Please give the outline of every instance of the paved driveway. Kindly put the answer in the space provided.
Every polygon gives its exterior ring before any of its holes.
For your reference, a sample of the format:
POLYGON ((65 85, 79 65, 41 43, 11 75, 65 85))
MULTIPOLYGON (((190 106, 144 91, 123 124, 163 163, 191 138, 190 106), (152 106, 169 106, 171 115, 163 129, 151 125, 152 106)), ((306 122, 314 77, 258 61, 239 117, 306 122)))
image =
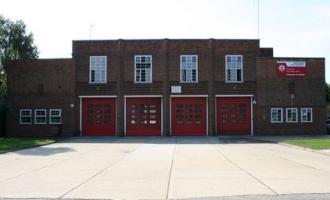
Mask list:
POLYGON ((18 151, 0 155, 0 198, 83 198, 106 199, 174 199, 217 197, 241 195, 266 195, 271 198, 280 196, 282 194, 319 193, 330 193, 330 156, 313 152, 271 143, 253 143, 242 141, 221 140, 217 137, 155 137, 133 138, 101 137, 99 138, 76 138, 54 144, 36 148, 18 151))

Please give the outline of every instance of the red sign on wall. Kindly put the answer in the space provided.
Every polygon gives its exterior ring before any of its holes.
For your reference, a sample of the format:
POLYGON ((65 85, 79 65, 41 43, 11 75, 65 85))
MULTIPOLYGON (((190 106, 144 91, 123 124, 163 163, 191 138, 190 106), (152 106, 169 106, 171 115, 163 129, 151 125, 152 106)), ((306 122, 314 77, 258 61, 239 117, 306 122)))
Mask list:
POLYGON ((305 61, 277 61, 276 67, 277 69, 277 76, 280 77, 301 76, 305 76, 306 72, 306 66, 305 61))

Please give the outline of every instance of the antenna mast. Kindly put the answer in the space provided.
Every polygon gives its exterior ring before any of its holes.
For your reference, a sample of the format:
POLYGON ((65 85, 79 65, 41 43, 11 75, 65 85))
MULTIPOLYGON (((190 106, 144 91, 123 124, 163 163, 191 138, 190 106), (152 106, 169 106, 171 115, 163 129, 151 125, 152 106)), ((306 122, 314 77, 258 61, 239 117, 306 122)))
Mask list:
POLYGON ((257 0, 257 29, 258 39, 260 39, 260 22, 259 17, 260 13, 259 8, 259 0, 257 0))
POLYGON ((92 29, 95 25, 96 24, 91 24, 89 28, 91 28, 89 30, 90 36, 89 34, 90 38, 89 38, 91 41, 92 37, 92 29))

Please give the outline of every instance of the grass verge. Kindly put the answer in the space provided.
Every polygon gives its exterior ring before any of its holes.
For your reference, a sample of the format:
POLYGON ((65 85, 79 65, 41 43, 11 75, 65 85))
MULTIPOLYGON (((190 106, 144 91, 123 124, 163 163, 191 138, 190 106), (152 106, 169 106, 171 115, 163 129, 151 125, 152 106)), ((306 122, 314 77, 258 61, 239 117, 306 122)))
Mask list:
POLYGON ((330 138, 322 138, 320 139, 302 139, 290 140, 282 141, 285 143, 302 147, 317 150, 330 149, 330 138))
POLYGON ((3 152, 11 151, 13 150, 26 148, 43 145, 53 143, 59 140, 59 138, 12 138, 14 137, 4 138, 0 137, 0 153, 3 152))

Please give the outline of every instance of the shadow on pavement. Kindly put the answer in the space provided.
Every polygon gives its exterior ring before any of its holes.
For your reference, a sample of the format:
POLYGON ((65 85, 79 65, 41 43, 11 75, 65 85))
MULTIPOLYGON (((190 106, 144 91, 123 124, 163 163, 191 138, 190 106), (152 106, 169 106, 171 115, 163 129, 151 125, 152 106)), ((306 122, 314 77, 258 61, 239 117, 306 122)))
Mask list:
POLYGON ((11 153, 13 153, 21 155, 41 156, 47 156, 57 154, 72 152, 75 151, 71 148, 67 147, 53 147, 45 146, 41 146, 39 147, 26 149, 20 150, 11 153))
POLYGON ((266 143, 276 143, 278 142, 268 139, 261 138, 250 136, 221 136, 223 137, 219 137, 219 143, 224 144, 245 144, 266 143))
POLYGON ((209 136, 211 137, 205 136, 171 136, 173 137, 154 136, 124 137, 106 137, 103 136, 99 137, 74 137, 64 141, 61 141, 61 143, 120 143, 132 143, 155 144, 232 144, 255 143, 277 143, 269 140, 260 139, 252 137, 234 136, 209 136))

